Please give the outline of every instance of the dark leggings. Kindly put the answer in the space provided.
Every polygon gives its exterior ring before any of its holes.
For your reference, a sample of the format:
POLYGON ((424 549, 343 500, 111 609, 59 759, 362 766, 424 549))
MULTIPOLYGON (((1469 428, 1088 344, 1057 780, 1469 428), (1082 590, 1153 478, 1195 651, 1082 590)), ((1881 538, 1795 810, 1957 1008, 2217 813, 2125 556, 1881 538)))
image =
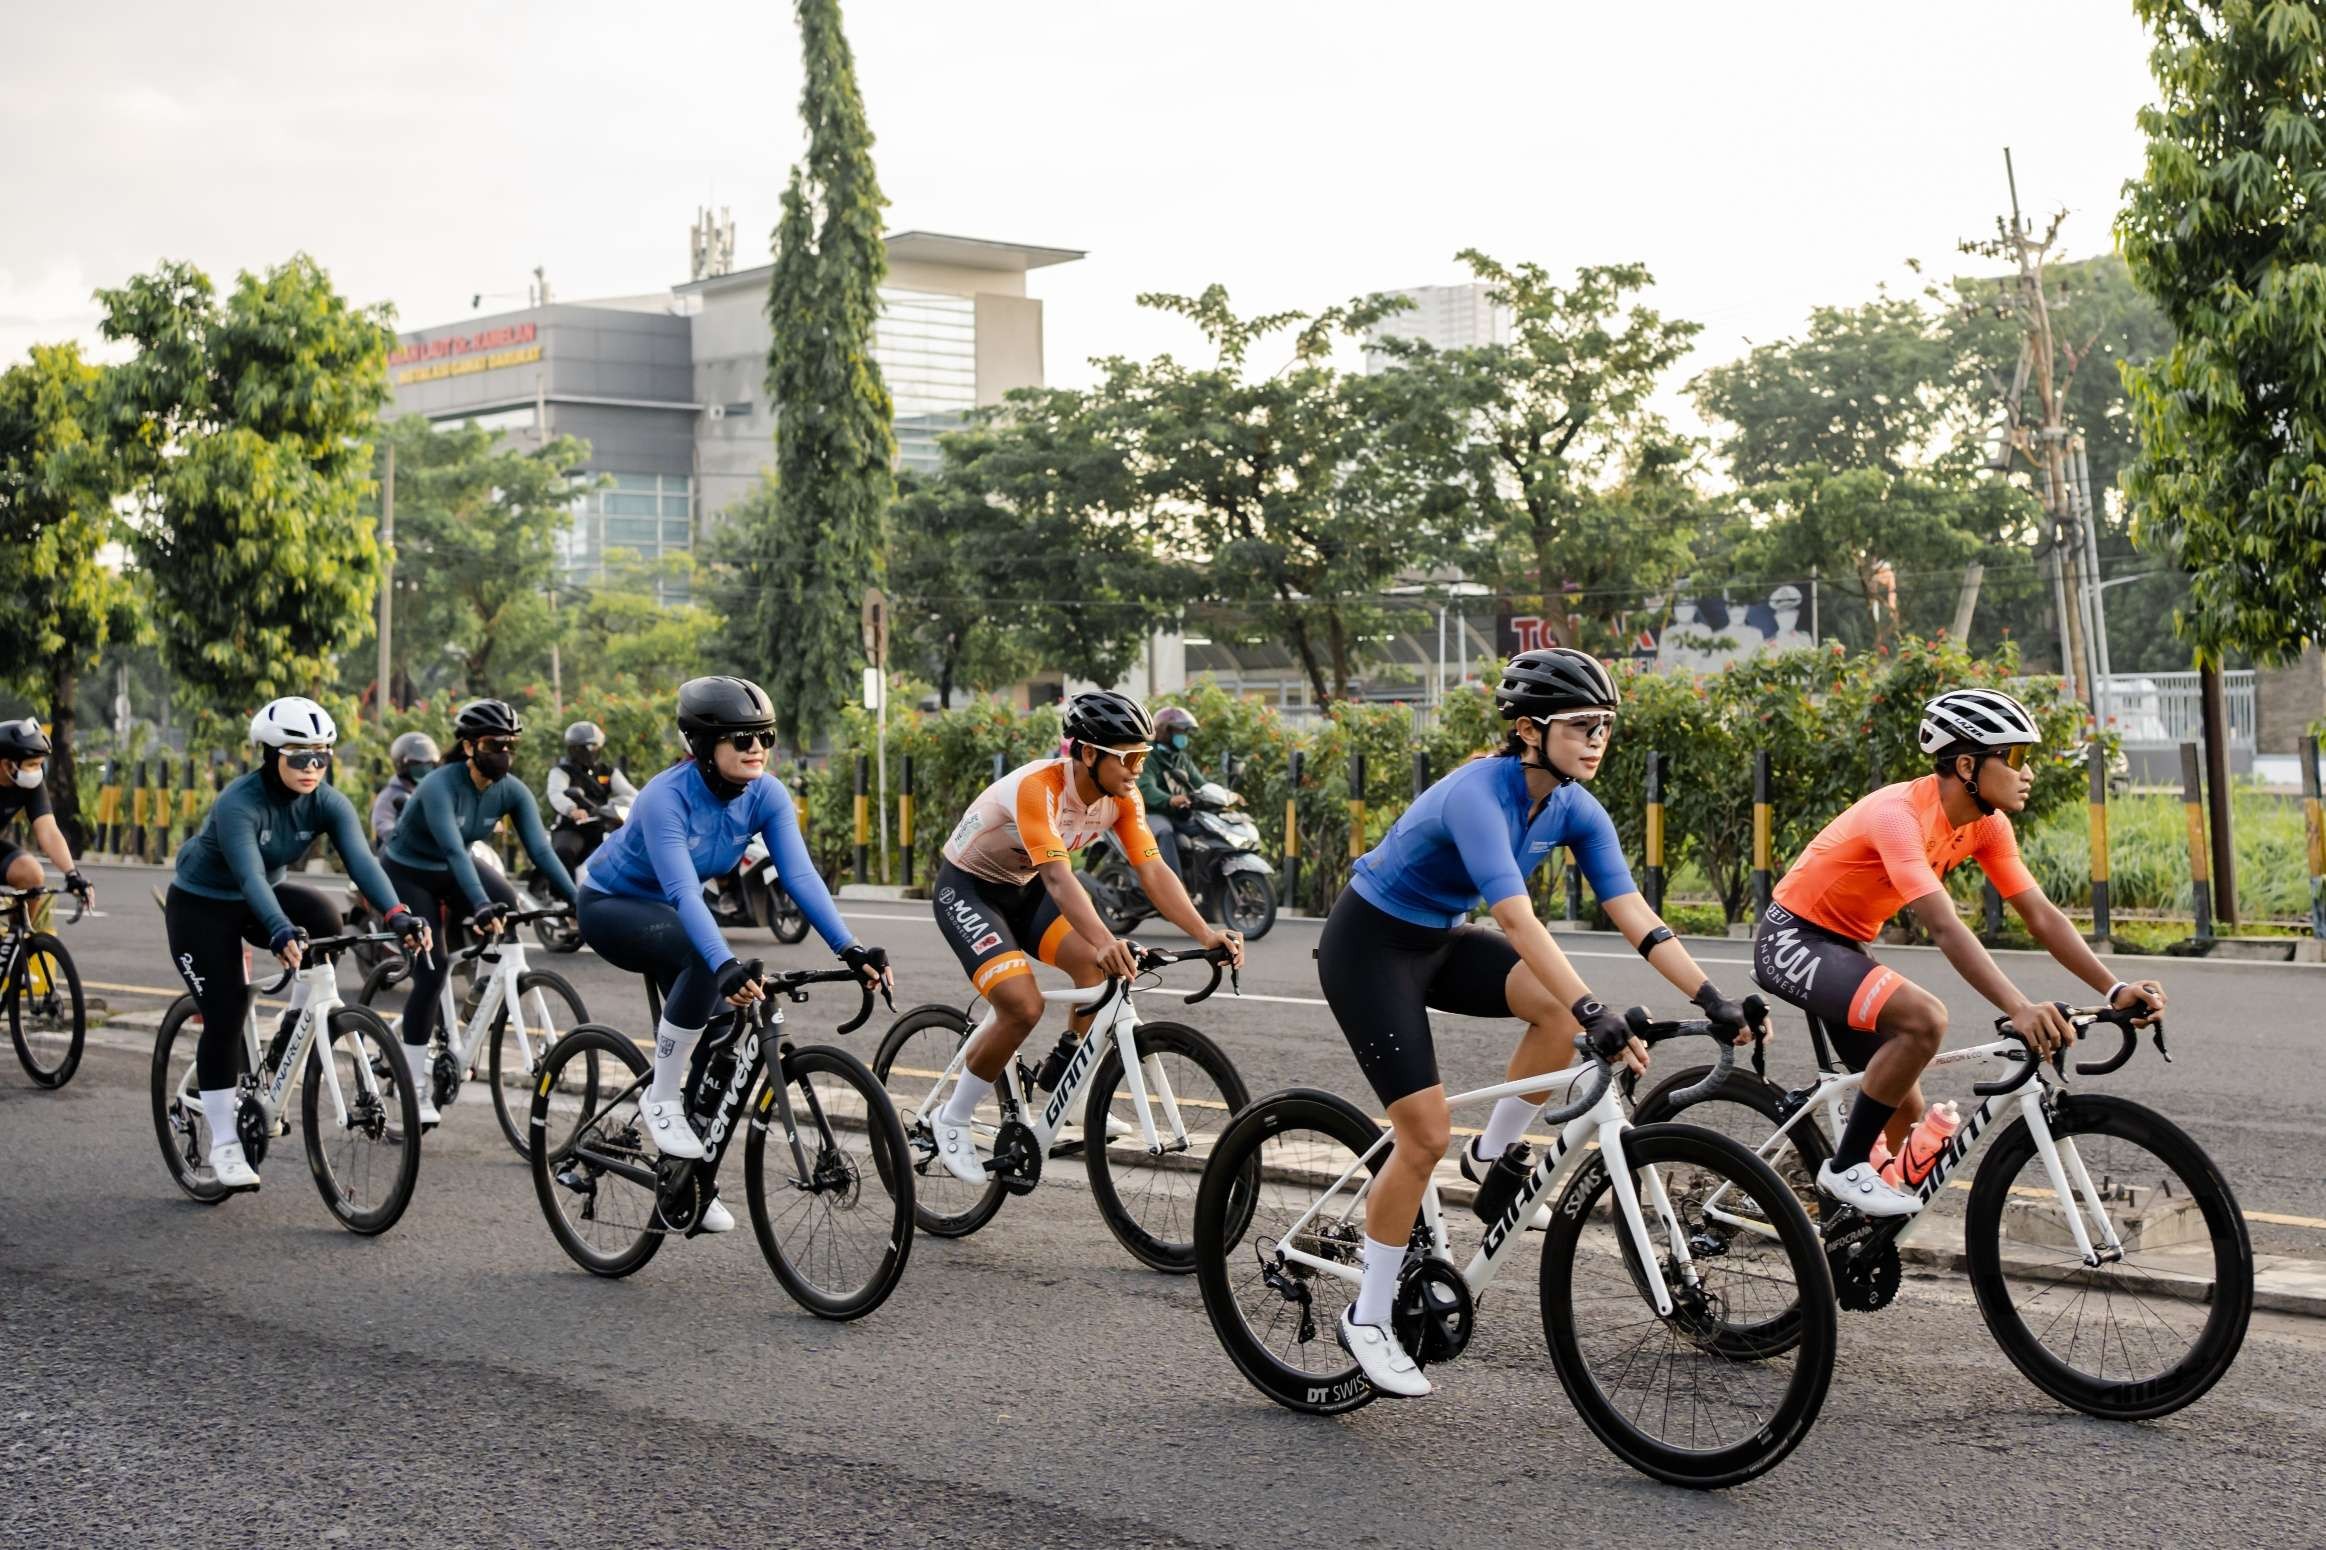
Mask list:
MULTIPOLYGON (((250 995, 241 950, 244 943, 264 950, 269 934, 246 902, 221 900, 192 894, 172 884, 165 901, 165 926, 169 955, 204 1017, 196 1059, 198 1087, 212 1091, 233 1088, 242 1062, 241 1030, 250 995)), ((275 900, 292 923, 317 938, 338 934, 344 925, 337 907, 321 892, 298 884, 282 883, 274 887, 275 900)))
MULTIPOLYGON (((430 926, 437 938, 430 953, 413 956, 402 1023, 402 1037, 405 1044, 425 1046, 434 1031, 439 1012, 439 995, 449 973, 454 923, 471 913, 451 871, 410 868, 388 858, 382 865, 401 901, 430 926)), ((514 889, 499 872, 481 866, 476 870, 490 898, 515 908, 519 902, 514 889)))
POLYGON ((663 997, 663 1018, 675 1028, 704 1028, 719 1002, 714 975, 690 941, 675 907, 662 900, 610 895, 585 885, 579 892, 578 924, 583 941, 603 959, 618 968, 650 977, 663 997))

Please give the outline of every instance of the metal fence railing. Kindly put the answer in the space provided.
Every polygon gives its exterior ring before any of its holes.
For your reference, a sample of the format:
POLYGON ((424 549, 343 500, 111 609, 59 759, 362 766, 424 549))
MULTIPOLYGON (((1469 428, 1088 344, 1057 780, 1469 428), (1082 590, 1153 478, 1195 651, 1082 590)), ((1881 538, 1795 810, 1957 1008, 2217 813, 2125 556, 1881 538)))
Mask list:
MULTIPOLYGON (((2192 670, 2113 676, 2101 680, 2103 717, 2111 718, 2126 748, 2170 748, 2180 743, 2203 740, 2200 675, 2192 670)), ((2224 702, 2231 746, 2250 750, 2257 744, 2257 678, 2253 670, 2231 670, 2222 672, 2224 702)))

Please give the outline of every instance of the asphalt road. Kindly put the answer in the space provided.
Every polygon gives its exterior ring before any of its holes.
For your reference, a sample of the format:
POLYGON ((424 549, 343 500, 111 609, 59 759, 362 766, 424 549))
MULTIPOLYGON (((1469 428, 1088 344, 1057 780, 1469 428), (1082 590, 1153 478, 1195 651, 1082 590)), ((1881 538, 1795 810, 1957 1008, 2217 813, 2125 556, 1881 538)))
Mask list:
MULTIPOLYGON (((1396 1545, 1846 1543, 1980 1531, 2058 1545, 2318 1543, 2326 1324, 2258 1314, 2242 1360, 2217 1390, 2180 1416, 2130 1427, 2090 1421, 2047 1402, 2003 1363, 1958 1281, 1917 1277, 1882 1315, 1844 1317, 1841 1363, 1818 1430, 1786 1466, 1718 1497, 1670 1490, 1635 1475, 1603 1451, 1568 1407, 1545 1360, 1531 1292, 1489 1295, 1479 1337, 1430 1401, 1315 1421, 1278 1410, 1245 1386, 1216 1348, 1192 1283, 1139 1269, 1105 1233, 1076 1170, 1064 1169, 969 1241, 918 1240, 900 1291, 869 1320, 838 1327, 801 1314, 773 1282, 748 1232, 676 1245, 626 1282, 588 1278, 558 1251, 484 1104, 463 1104, 427 1142, 419 1198, 394 1232, 363 1241, 334 1226, 290 1150, 273 1159, 263 1193, 204 1209, 168 1184, 151 1138, 144 1054, 116 1030, 63 1093, 40 1093, 0 1064, 0 1544, 1240 1545, 1277 1541, 1396 1545)), ((2280 968, 2181 966, 2182 1064, 2137 1063, 2119 1080, 2190 1118, 2252 1202, 2316 1210, 2319 1181, 2270 1173, 2319 1106, 2291 1018, 2323 981, 2280 968)), ((1302 1079, 1358 1091, 1356 1074, 1306 979, 1312 927, 1289 921, 1259 949, 1242 1004, 1220 999, 1189 1014, 1236 1052, 1256 1091, 1302 1079)), ((148 873, 100 875, 109 914, 67 934, 89 981, 166 987, 148 873)), ((868 937, 895 945, 912 999, 953 996, 952 964, 908 905, 855 910, 868 937)), ((1493 1077, 1506 1034, 1449 1020, 1441 1030, 1455 1081, 1493 1077)), ((603 1018, 642 1018, 623 979, 586 956, 561 961, 603 1018)), ((1618 950, 1583 962, 1603 995, 1647 995, 1642 967, 1618 950)), ((123 1012, 162 1003, 108 987, 123 1012)))

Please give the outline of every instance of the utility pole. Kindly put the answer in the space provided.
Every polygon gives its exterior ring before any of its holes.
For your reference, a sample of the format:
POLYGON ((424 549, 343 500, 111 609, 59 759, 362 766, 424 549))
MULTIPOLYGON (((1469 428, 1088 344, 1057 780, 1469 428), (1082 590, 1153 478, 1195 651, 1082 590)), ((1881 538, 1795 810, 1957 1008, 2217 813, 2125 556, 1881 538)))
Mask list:
POLYGON ((385 474, 382 489, 382 519, 378 540, 383 555, 378 601, 376 701, 375 710, 380 725, 385 729, 390 711, 390 689, 392 669, 392 602, 394 571, 393 551, 396 448, 391 440, 386 449, 385 474))

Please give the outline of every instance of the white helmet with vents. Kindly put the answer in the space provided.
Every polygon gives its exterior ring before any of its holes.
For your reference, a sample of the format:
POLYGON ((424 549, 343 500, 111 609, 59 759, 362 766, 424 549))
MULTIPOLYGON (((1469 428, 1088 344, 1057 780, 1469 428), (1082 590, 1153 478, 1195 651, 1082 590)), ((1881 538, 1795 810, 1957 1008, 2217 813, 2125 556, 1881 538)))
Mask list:
POLYGON ((327 747, 336 745, 337 733, 333 717, 318 703, 305 697, 289 696, 270 701, 254 716, 250 725, 250 739, 255 744, 276 748, 294 744, 315 744, 327 747))
POLYGON ((1918 739, 1922 753, 1935 757, 1954 752, 1992 751, 2016 745, 2032 745, 2041 742, 2041 734, 2030 712, 2016 699, 2000 692, 1982 689, 1962 689, 1945 692, 1925 703, 1918 739))

